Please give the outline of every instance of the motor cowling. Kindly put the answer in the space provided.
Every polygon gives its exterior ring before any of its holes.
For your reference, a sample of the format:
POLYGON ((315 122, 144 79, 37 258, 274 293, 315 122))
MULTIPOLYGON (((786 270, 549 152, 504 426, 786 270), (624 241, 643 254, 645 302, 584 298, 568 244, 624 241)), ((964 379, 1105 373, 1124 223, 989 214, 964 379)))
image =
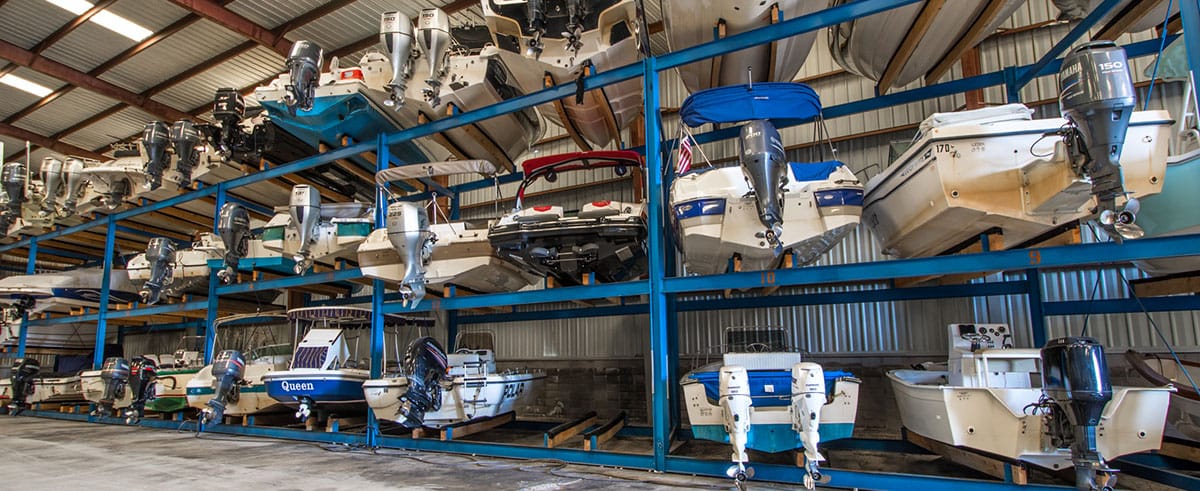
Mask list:
POLYGON ((819 431, 821 411, 827 401, 827 392, 823 369, 818 363, 802 362, 792 366, 791 396, 792 422, 793 430, 799 434, 804 447, 805 464, 806 470, 813 479, 819 479, 818 463, 825 460, 819 451, 820 437, 819 431))
POLYGON ((391 63, 392 71, 391 80, 384 86, 390 93, 389 102, 396 105, 403 104, 407 81, 411 77, 412 71, 413 37, 413 24, 411 18, 400 11, 384 12, 381 16, 380 39, 384 52, 388 56, 391 63))
POLYGON ((768 228, 764 233, 767 240, 778 248, 783 222, 783 188, 786 184, 786 157, 780 134, 769 120, 755 120, 747 123, 741 127, 738 143, 740 165, 756 199, 756 204, 760 222, 768 228))
POLYGON ((13 408, 15 409, 14 414, 18 413, 28 405, 28 399, 33 393, 35 389, 35 378, 40 372, 40 364, 36 359, 30 358, 17 358, 13 363, 11 375, 11 388, 12 392, 11 403, 13 408))
POLYGON ((143 418, 146 404, 155 398, 155 385, 157 377, 157 365, 152 359, 140 356, 134 358, 130 364, 130 378, 129 385, 132 397, 131 405, 126 414, 129 421, 136 421, 143 418))
POLYGON ((284 97, 284 101, 290 112, 294 115, 297 109, 306 111, 312 109, 315 93, 315 88, 319 84, 320 70, 323 64, 324 50, 314 42, 305 40, 294 42, 286 62, 291 82, 286 87, 287 92, 284 97))
POLYGON ((1043 392, 1049 401, 1046 427, 1055 446, 1070 448, 1076 472, 1076 484, 1078 489, 1096 489, 1096 472, 1110 472, 1098 451, 1097 428, 1107 403, 1113 398, 1103 346, 1095 339, 1084 337, 1066 337, 1049 341, 1041 351, 1043 392))
POLYGON ((48 216, 56 214, 58 209, 58 199, 62 193, 63 189, 63 170, 64 164, 62 160, 52 156, 49 156, 42 159, 39 173, 44 186, 45 195, 41 204, 40 214, 43 216, 48 216))
POLYGON ((178 185, 181 190, 186 187, 192 182, 192 174, 199 162, 199 156, 198 147, 201 141, 199 130, 191 120, 182 120, 174 123, 170 130, 170 139, 173 150, 176 156, 176 169, 179 173, 179 180, 178 185))
POLYGON ((386 221, 389 240, 404 262, 405 266, 405 273, 401 284, 400 291, 406 302, 411 302, 414 309, 425 294, 425 266, 430 257, 433 237, 429 227, 428 216, 423 207, 411 202, 397 201, 388 206, 386 221))
POLYGON ((289 207, 289 216, 298 233, 299 247, 297 251, 297 273, 301 272, 311 264, 309 257, 311 247, 318 238, 318 227, 320 223, 321 205, 321 200, 319 191, 308 185, 296 185, 292 189, 289 207), (301 264, 305 265, 302 269, 301 264))
POLYGON ((222 420, 227 404, 237 402, 239 398, 239 386, 244 383, 243 376, 245 368, 245 359, 241 352, 236 350, 223 350, 213 362, 212 369, 214 396, 208 401, 207 406, 202 415, 203 423, 218 422, 222 420))
POLYGON ((225 268, 217 274, 223 283, 231 283, 236 276, 240 259, 248 254, 249 241, 251 235, 248 211, 241 205, 236 203, 225 203, 219 211, 217 225, 218 233, 225 247, 224 262, 225 268))
POLYGON ((153 304, 159 301, 163 288, 172 281, 173 269, 176 259, 176 245, 169 239, 162 237, 155 237, 148 242, 145 256, 150 268, 149 277, 139 292, 142 302, 149 304, 153 304))
POLYGON ((82 188, 85 183, 83 172, 85 165, 81 159, 71 157, 66 160, 64 170, 66 185, 66 194, 63 205, 63 214, 68 215, 74 212, 79 198, 82 194, 82 188))
POLYGON ((147 181, 151 190, 158 189, 161 185, 162 175, 168 164, 168 156, 166 152, 169 144, 169 129, 166 123, 161 121, 153 121, 145 125, 141 142, 147 156, 144 168, 147 176, 147 181))
POLYGON ((103 416, 111 413, 113 404, 117 401, 124 398, 130 375, 130 364, 127 359, 119 357, 108 357, 102 366, 100 376, 104 386, 104 390, 98 410, 103 416))
POLYGON ((403 367, 408 383, 407 391, 400 397, 400 423, 407 428, 417 428, 422 426, 425 415, 428 411, 435 411, 441 409, 441 381, 447 377, 448 364, 445 352, 436 339, 427 336, 418 338, 411 343, 406 352, 403 367))
POLYGON ((436 107, 440 90, 442 74, 446 71, 446 57, 451 41, 449 17, 444 11, 438 8, 426 8, 421 11, 418 21, 417 30, 417 39, 420 50, 428 62, 429 70, 427 81, 427 87, 423 91, 427 99, 436 107))

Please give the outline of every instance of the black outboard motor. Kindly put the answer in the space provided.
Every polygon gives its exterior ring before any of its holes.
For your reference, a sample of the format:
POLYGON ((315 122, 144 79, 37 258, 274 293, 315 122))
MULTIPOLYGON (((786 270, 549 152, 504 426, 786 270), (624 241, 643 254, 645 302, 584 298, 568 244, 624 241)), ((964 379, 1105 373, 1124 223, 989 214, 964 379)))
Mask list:
POLYGON ((199 130, 191 120, 182 120, 174 123, 170 130, 170 139, 176 158, 176 170, 180 173, 178 186, 181 190, 191 184, 193 171, 199 163, 199 153, 197 148, 201 141, 199 130))
POLYGON ((26 191, 27 179, 25 163, 19 162, 10 162, 5 164, 0 172, 0 179, 5 197, 5 209, 0 212, 0 231, 7 232, 7 229, 21 217, 21 206, 27 199, 26 191))
POLYGON ((224 159, 245 162, 257 162, 261 157, 262 152, 269 150, 272 146, 274 138, 273 126, 269 124, 256 124, 249 133, 243 129, 242 122, 246 117, 246 107, 243 95, 235 88, 219 88, 214 98, 213 116, 220 124, 219 128, 209 125, 204 125, 204 133, 212 142, 224 159))
POLYGON ((753 120, 742 126, 738 142, 740 161, 743 173, 754 193, 760 222, 767 227, 762 236, 776 248, 776 254, 782 254, 780 236, 783 231, 783 186, 787 184, 786 171, 786 157, 780 134, 769 120, 753 120))
POLYGON ((142 302, 148 304, 156 304, 159 300, 164 286, 170 283, 173 278, 174 266, 176 259, 176 245, 169 239, 162 237, 155 237, 148 242, 145 257, 150 267, 149 277, 139 292, 142 302))
POLYGON ((400 396, 402 419, 401 424, 408 429, 422 427, 425 414, 429 410, 436 411, 440 409, 442 400, 441 393, 441 382, 447 376, 448 364, 445 352, 436 339, 427 336, 418 338, 411 343, 406 353, 403 366, 408 382, 408 387, 405 393, 400 396))
POLYGON ((114 404, 119 400, 124 398, 130 375, 130 362, 122 357, 108 357, 102 366, 100 377, 104 385, 104 392, 93 414, 99 416, 111 416, 114 412, 114 404))
POLYGON ((1135 226, 1136 200, 1132 200, 1121 210, 1116 209, 1115 199, 1125 194, 1123 179, 1119 160, 1136 99, 1125 51, 1110 41, 1095 41, 1078 47, 1064 59, 1059 75, 1061 115, 1072 125, 1066 139, 1074 157, 1073 163, 1079 173, 1090 178, 1093 192, 1098 201, 1098 217, 1101 224, 1116 238, 1138 238, 1142 235, 1140 227, 1135 226))
POLYGON ((151 359, 139 356, 134 358, 130 366, 130 388, 132 395, 131 406, 125 411, 126 422, 130 424, 137 423, 144 415, 146 404, 155 398, 155 385, 157 377, 157 364, 151 359))
POLYGON ((154 121, 146 124, 142 137, 142 144, 148 157, 144 167, 151 190, 158 189, 161 185, 162 175, 168 164, 169 157, 166 153, 169 142, 169 129, 165 122, 154 121))
POLYGON ((200 416, 200 424, 204 425, 214 422, 221 423, 225 409, 228 403, 235 403, 240 399, 239 387, 245 383, 242 377, 244 372, 245 362, 243 355, 238 350, 223 350, 213 362, 212 373, 214 380, 214 396, 207 402, 208 407, 203 410, 200 416))
POLYGON ((1084 337, 1067 337, 1049 341, 1041 351, 1043 392, 1050 400, 1047 427, 1053 444, 1060 448, 1070 448, 1076 473, 1076 488, 1082 490, 1111 489, 1115 484, 1115 470, 1108 468, 1097 448, 1097 428, 1106 405, 1113 398, 1103 346, 1095 339, 1084 337), (1097 472, 1108 478, 1102 488, 1097 483, 1097 472))
POLYGON ((12 394, 10 406, 11 414, 16 415, 23 411, 28 405, 28 398, 33 395, 35 388, 35 376, 40 373, 40 364, 36 359, 28 358, 19 358, 14 361, 11 374, 12 394))
POLYGON ((306 111, 312 109, 313 101, 315 97, 315 88, 319 84, 320 70, 323 64, 324 50, 313 41, 302 40, 294 43, 286 61, 291 83, 286 86, 287 93, 283 99, 293 117, 298 109, 306 111))
POLYGON ((230 284, 236 277, 240 259, 248 254, 249 241, 251 237, 248 213, 244 207, 236 203, 225 203, 219 213, 217 226, 219 235, 225 245, 226 251, 224 257, 225 269, 218 272, 218 276, 223 283, 230 284))

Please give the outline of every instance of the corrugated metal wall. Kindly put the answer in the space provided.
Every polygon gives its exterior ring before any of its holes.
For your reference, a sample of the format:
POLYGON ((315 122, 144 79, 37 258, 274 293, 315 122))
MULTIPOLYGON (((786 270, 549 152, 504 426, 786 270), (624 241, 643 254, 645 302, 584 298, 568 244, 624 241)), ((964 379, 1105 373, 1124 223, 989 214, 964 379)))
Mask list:
MULTIPOLYGON (((1013 324, 1018 345, 1031 345, 1027 298, 1020 296, 969 299, 953 299, 681 313, 679 318, 681 355, 702 357, 721 342, 721 331, 727 326, 770 325, 787 327, 800 348, 816 353, 839 356, 885 354, 937 355, 946 352, 945 325, 955 322, 1007 322, 1013 324)), ((648 350, 648 329, 646 316, 613 317, 466 326, 462 329, 491 329, 497 334, 498 356, 504 359, 608 359, 643 356, 648 350)), ((838 157, 862 176, 872 176, 889 163, 889 142, 911 140, 915 125, 933 112, 958 110, 966 101, 961 94, 833 119, 826 123, 833 138, 866 133, 872 135, 838 142, 838 157)), ((1053 22, 1058 13, 1048 0, 1026 2, 1001 29, 1011 32, 993 36, 979 46, 983 73, 1034 62, 1071 29, 1072 25, 1053 22)), ((822 33, 798 78, 809 79, 826 107, 873 97, 874 82, 838 71, 822 33)), ((1044 281, 1045 301, 1086 299, 1099 278, 1100 288, 1095 298, 1124 298, 1126 289, 1114 269, 1046 274, 1044 281)), ((1113 350, 1129 347, 1144 349, 1162 348, 1144 314, 1090 316, 1089 334, 1102 338, 1113 350)), ((1200 350, 1200 319, 1195 311, 1152 315, 1165 336, 1181 350, 1200 350)), ((842 264, 886 259, 865 229, 859 229, 821 260, 818 264, 842 264)), ((565 190, 537 198, 539 203, 552 202, 571 209, 593 199, 630 199, 633 191, 626 183, 565 190)), ((494 189, 463 194, 463 218, 495 218, 494 189)), ((1056 76, 1038 78, 1020 93, 1023 101, 1051 101, 1057 98, 1056 76)), ((661 74, 662 107, 678 108, 687 94, 675 73, 661 74)), ((1180 84, 1157 85, 1150 108, 1178 108, 1180 84)), ((1049 337, 1081 332, 1083 316, 1047 318, 1049 337)), ((812 124, 783 130, 784 143, 793 146, 815 141, 812 124)), ((531 192, 578 186, 593 178, 583 175, 563 176, 553 187, 541 182, 531 192)), ((733 155, 734 140, 703 145, 707 158, 720 159, 733 155)), ((570 140, 559 140, 536 149, 537 155, 576 150, 570 140)), ((1135 82, 1149 80, 1144 72, 1154 59, 1146 56, 1131 63, 1135 82)), ((1007 102, 1002 86, 984 90, 985 102, 997 104, 1007 102)), ((670 110, 664 117, 664 135, 673 136, 678 133, 678 118, 670 110)), ((802 292, 882 288, 882 284, 792 290, 802 292)), ((1117 39, 1122 44, 1152 39, 1154 33, 1147 31, 1117 39)), ((1039 106, 1037 117, 1057 116, 1056 104, 1039 106)), ((807 150, 792 150, 788 156, 795 160, 813 159, 807 150)), ((1023 278, 1020 273, 986 278, 990 281, 1023 278)), ((1122 270, 1130 280, 1142 274, 1130 266, 1122 270)), ((516 184, 504 186, 503 196, 514 196, 516 184)), ((539 310, 565 307, 553 304, 527 307, 539 310)), ((549 124, 547 136, 561 134, 561 130, 549 124)), ((951 77, 961 77, 961 69, 956 64, 951 77)), ((501 214, 513 205, 509 201, 500 207, 501 214)), ((920 81, 894 91, 922 86, 920 81)), ((1142 88, 1139 101, 1147 98, 1142 88)))

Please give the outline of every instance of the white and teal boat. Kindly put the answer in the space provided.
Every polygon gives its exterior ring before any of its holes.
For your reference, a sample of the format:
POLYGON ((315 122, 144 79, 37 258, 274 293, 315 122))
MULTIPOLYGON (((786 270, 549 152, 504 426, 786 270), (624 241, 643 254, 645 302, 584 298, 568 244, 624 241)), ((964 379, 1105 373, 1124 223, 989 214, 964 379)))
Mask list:
POLYGON ((245 353, 240 375, 234 384, 221 384, 220 376, 214 376, 214 369, 217 362, 207 364, 188 382, 186 390, 188 406, 202 410, 206 423, 219 422, 219 416, 213 410, 213 399, 217 398, 221 403, 221 414, 231 416, 241 416, 286 410, 285 406, 269 396, 263 378, 266 373, 287 369, 292 355, 292 345, 289 339, 290 327, 287 315, 282 312, 242 314, 219 318, 213 325, 216 332, 212 352, 217 354, 216 347, 224 351, 237 350, 240 358, 245 353))

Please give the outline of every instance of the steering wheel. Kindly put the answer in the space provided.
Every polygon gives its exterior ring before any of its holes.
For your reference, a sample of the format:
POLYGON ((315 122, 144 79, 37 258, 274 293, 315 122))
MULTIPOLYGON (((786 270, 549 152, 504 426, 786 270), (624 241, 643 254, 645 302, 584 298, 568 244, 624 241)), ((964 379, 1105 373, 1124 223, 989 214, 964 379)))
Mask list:
POLYGON ((771 350, 770 346, 764 343, 758 342, 748 344, 746 348, 748 352, 759 353, 772 351, 771 350))

